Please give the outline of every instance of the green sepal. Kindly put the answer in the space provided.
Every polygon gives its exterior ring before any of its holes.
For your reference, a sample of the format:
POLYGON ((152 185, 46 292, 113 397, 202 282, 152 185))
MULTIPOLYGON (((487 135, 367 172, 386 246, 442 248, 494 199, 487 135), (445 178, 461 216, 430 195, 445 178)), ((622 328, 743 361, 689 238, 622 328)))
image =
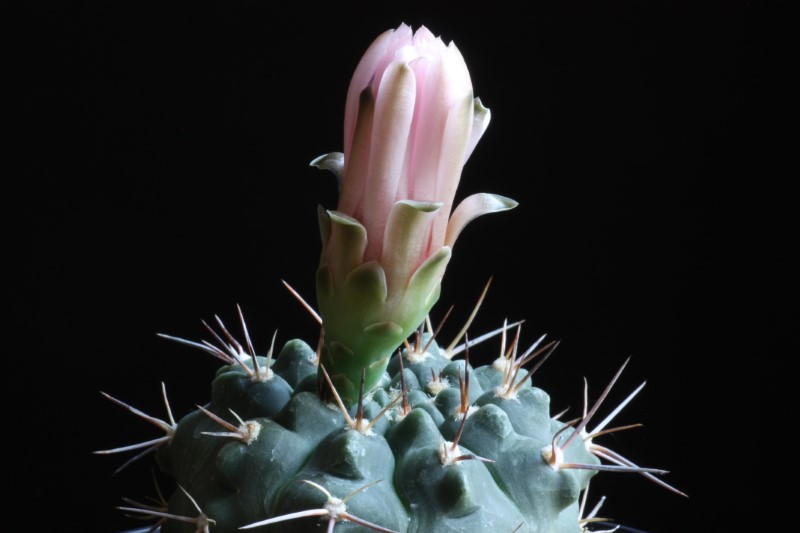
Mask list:
POLYGON ((319 205, 317 207, 318 220, 322 245, 323 251, 327 248, 330 237, 331 231, 331 222, 327 210, 325 210, 323 206, 319 205))
POLYGON ((338 285, 349 272, 362 263, 367 237, 366 230, 362 224, 352 217, 336 211, 329 210, 327 212, 331 225, 330 237, 323 252, 323 263, 329 266, 334 278, 334 284, 338 285))
MULTIPOLYGON (((344 291, 343 298, 345 305, 337 311, 345 318, 349 316, 356 317, 370 317, 381 316, 387 297, 387 287, 385 275, 381 265, 376 262, 366 262, 353 269, 346 277, 343 285, 344 291)), ((337 304, 342 303, 337 300, 337 304)))
MULTIPOLYGON (((335 174, 338 183, 340 180, 344 165, 344 154, 340 152, 331 152, 331 153, 320 155, 308 164, 322 170, 328 170, 335 174)), ((338 187, 341 187, 340 182, 338 187)))
POLYGON ((437 211, 444 205, 439 202, 425 202, 410 200, 400 200, 393 205, 389 214, 385 230, 381 263, 386 271, 387 283, 393 292, 401 292, 405 291, 408 279, 413 273, 410 268, 416 266, 412 264, 424 251, 424 247, 428 246, 427 237, 429 233, 427 229, 437 211))
POLYGON ((428 258, 414 273, 409 281, 408 287, 403 298, 407 305, 413 302, 416 308, 424 309, 421 320, 412 322, 418 325, 439 297, 437 290, 440 285, 440 281, 452 254, 451 247, 442 247, 428 258))

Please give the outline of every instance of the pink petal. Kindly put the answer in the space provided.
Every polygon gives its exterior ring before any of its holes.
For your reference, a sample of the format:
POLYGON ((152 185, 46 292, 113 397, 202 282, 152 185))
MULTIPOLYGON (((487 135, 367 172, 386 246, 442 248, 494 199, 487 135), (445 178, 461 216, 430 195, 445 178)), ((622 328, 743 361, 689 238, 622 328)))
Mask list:
POLYGON ((420 63, 419 68, 425 67, 424 84, 419 84, 419 93, 412 135, 409 141, 411 148, 408 171, 410 183, 408 185, 409 197, 421 201, 441 201, 436 196, 436 172, 444 128, 448 112, 445 99, 447 80, 444 75, 444 66, 441 56, 429 56, 425 63, 420 63))
POLYGON ((416 85, 413 71, 407 65, 400 63, 393 63, 387 70, 379 87, 372 130, 371 149, 368 176, 365 189, 365 202, 362 219, 370 237, 365 255, 367 261, 379 258, 381 253, 381 242, 388 215, 394 203, 401 172, 403 168, 416 95, 416 85))
POLYGON ((344 167, 340 182, 339 201, 338 210, 358 219, 362 219, 363 204, 366 185, 369 175, 369 164, 371 152, 370 146, 372 141, 372 129, 375 106, 374 98, 371 90, 367 88, 361 93, 358 111, 359 116, 355 128, 352 149, 350 154, 345 154, 344 167))
POLYGON ((403 167, 398 184, 396 196, 397 200, 406 199, 414 199, 413 185, 412 162, 414 158, 415 144, 414 140, 416 128, 415 124, 419 122, 420 104, 423 97, 422 90, 426 80, 427 70, 430 64, 430 59, 427 57, 417 57, 412 59, 408 64, 410 68, 414 71, 416 82, 416 96, 414 114, 412 121, 412 130, 410 133, 403 167))
POLYGON ((456 190, 460 181, 465 154, 469 140, 471 128, 473 121, 473 103, 471 94, 465 97, 461 96, 462 100, 459 104, 453 105, 447 118, 441 144, 438 165, 436 172, 436 199, 444 204, 441 215, 434 223, 432 238, 432 245, 435 249, 444 243, 448 225, 448 220, 456 190))
POLYGON ((346 158, 349 154, 352 142, 352 137, 358 113, 358 106, 360 94, 370 83, 375 74, 378 64, 382 62, 389 51, 397 48, 398 43, 409 42, 412 35, 412 28, 402 23, 396 30, 388 30, 376 38, 362 57, 351 79, 348 91, 345 108, 344 133, 344 151, 346 158))

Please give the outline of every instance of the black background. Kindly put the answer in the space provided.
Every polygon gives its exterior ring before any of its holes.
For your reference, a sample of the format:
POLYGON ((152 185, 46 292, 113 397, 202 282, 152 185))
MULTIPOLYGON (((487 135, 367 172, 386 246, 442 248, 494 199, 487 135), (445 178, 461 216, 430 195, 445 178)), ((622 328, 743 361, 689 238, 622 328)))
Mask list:
MULTIPOLYGON (((754 116, 748 101, 753 85, 750 21, 759 14, 752 5, 729 2, 703 8, 662 2, 583 3, 519 10, 495 3, 479 8, 402 4, 314 7, 298 2, 280 6, 248 2, 201 8, 189 3, 165 8, 64 5, 32 12, 33 27, 22 42, 25 89, 21 109, 29 118, 19 136, 28 147, 23 183, 29 186, 23 214, 25 278, 13 287, 16 313, 38 371, 16 373, 8 386, 15 398, 25 398, 25 434, 33 433, 22 453, 29 472, 21 491, 28 502, 51 502, 37 523, 68 523, 96 531, 116 531, 136 524, 113 509, 123 495, 140 499, 152 493, 149 457, 113 478, 110 473, 125 459, 93 456, 90 452, 156 437, 158 432, 99 396, 101 389, 160 417, 159 382, 165 381, 177 416, 207 401, 214 359, 155 337, 158 331, 196 340, 205 337, 199 321, 218 314, 233 327, 237 302, 242 306, 257 347, 263 352, 276 326, 280 342, 298 336, 315 343, 318 328, 280 284, 283 278, 313 302, 314 275, 320 247, 315 207, 336 207, 335 178, 306 165, 320 153, 341 150, 342 114, 349 77, 364 50, 380 32, 404 22, 455 41, 470 67, 475 93, 493 113, 491 125, 465 168, 458 197, 486 190, 519 200, 517 210, 474 221, 457 242, 434 321, 453 303, 456 307, 443 335, 448 340, 461 326, 489 275, 494 282, 472 335, 497 327, 504 318, 528 320, 522 338, 527 344, 544 332, 563 341, 557 353, 539 372, 536 383, 551 394, 554 409, 580 409, 583 376, 588 377, 593 399, 627 356, 634 356, 606 410, 646 378, 649 385, 618 420, 622 423, 643 422, 646 428, 605 438, 604 443, 641 464, 670 469, 667 480, 692 496, 682 499, 634 475, 602 474, 592 485, 593 496, 608 495, 603 514, 648 532, 707 531, 721 519, 708 505, 729 469, 723 459, 708 457, 728 422, 726 387, 735 366, 721 340, 736 336, 727 320, 736 304, 730 288, 727 246, 733 230, 723 213, 731 180, 748 172, 751 164, 743 138, 754 116)), ((470 354, 478 363, 491 361, 498 346, 492 343, 470 354)), ((736 482, 743 484, 762 459, 755 457, 736 482)), ((759 401, 753 397, 735 408, 755 410, 759 401)))

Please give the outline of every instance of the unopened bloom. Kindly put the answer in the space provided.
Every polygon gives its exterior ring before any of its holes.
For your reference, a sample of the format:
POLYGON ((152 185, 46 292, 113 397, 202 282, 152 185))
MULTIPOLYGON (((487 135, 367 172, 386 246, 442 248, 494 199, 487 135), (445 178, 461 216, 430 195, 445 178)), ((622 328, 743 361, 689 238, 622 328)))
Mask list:
POLYGON ((366 368, 366 390, 370 390, 383 372, 394 349, 419 325, 438 298, 441 282, 454 242, 466 224, 479 215, 514 208, 516 201, 485 193, 471 195, 452 211, 454 197, 463 166, 488 125, 490 113, 473 94, 470 76, 462 56, 453 43, 446 45, 423 26, 415 34, 409 26, 403 25, 378 37, 363 56, 351 80, 346 102, 344 132, 344 153, 332 153, 316 159, 312 164, 334 171, 339 178, 340 196, 337 211, 320 211, 323 251, 317 277, 318 301, 325 333, 325 353, 322 361, 345 400, 354 404, 362 368, 366 368))

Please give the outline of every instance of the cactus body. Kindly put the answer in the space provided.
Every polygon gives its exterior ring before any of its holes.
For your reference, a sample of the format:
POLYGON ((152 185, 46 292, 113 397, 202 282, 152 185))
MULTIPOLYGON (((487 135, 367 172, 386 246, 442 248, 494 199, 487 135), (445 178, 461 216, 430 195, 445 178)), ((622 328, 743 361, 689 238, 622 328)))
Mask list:
MULTIPOLYGON (((371 483, 375 484, 351 496, 344 505, 350 515, 389 530, 407 532, 496 532, 580 533, 577 498, 595 472, 554 468, 542 457, 555 438, 558 445, 574 430, 551 418, 548 394, 525 381, 515 398, 506 399, 495 393, 503 373, 492 365, 473 369, 462 361, 450 361, 433 342, 422 360, 405 359, 404 380, 409 389, 407 407, 396 401, 367 432, 350 428, 339 409, 318 399, 315 351, 299 340, 287 342, 266 381, 256 380, 240 366, 227 365, 218 371, 212 385, 212 401, 205 409, 236 426, 239 418, 261 428, 249 444, 234 436, 221 436, 219 423, 199 409, 180 420, 171 443, 158 451, 158 463, 194 498, 207 517, 215 521, 212 532, 227 533, 272 517, 325 508, 327 495, 305 480, 315 483, 340 499, 371 483), (460 376, 465 380, 465 367, 470 376, 468 417, 454 452, 451 444, 462 422, 460 376), (448 463, 448 457, 473 455, 489 460, 463 459, 448 463)), ((400 353, 393 358, 377 386, 363 401, 364 418, 372 419, 400 394, 400 353)), ((253 531, 319 531, 330 515, 306 517, 260 526, 253 531)), ((170 514, 193 517, 198 513, 183 491, 176 491, 168 505, 170 514)), ((566 451, 566 460, 590 465, 599 463, 578 438, 566 451)), ((163 526, 164 533, 192 533, 197 525, 169 519, 163 526)), ((363 525, 344 519, 335 524, 335 532, 367 531, 363 525)))

